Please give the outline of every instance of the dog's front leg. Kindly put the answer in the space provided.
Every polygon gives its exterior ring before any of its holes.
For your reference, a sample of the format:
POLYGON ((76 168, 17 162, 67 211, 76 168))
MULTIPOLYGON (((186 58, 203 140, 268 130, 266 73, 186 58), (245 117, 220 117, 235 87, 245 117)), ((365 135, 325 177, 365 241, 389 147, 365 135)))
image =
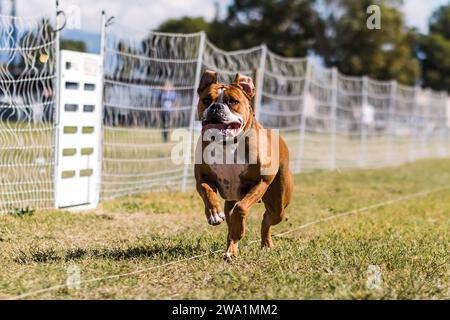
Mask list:
POLYGON ((217 189, 209 183, 205 182, 198 182, 197 185, 197 190, 203 200, 205 207, 205 213, 207 220, 210 225, 218 225, 225 220, 225 215, 220 206, 220 203, 217 194, 217 189))
POLYGON ((245 222, 250 209, 253 205, 261 199, 267 190, 269 184, 265 181, 261 180, 258 184, 253 187, 244 197, 243 199, 236 203, 227 218, 229 231, 228 236, 228 244, 225 259, 230 260, 232 256, 237 254, 238 250, 238 241, 244 236, 245 232, 245 222))

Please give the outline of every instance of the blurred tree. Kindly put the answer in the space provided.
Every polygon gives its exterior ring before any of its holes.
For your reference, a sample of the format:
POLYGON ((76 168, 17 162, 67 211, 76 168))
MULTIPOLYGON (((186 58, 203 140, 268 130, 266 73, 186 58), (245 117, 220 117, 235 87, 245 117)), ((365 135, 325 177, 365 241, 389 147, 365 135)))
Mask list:
POLYGON ((320 53, 328 66, 337 66, 344 74, 360 76, 365 75, 381 80, 395 79, 404 84, 413 85, 418 79, 420 75, 419 61, 415 57, 412 49, 415 39, 415 33, 404 26, 403 16, 397 7, 402 1, 347 0, 327 0, 328 8, 327 16, 323 17, 326 24, 326 40, 320 47, 320 53), (370 15, 365 12, 371 4, 376 4, 380 7, 381 15, 381 29, 369 29, 366 24, 370 15))
POLYGON ((306 56, 310 50, 314 50, 319 43, 324 31, 324 25, 318 13, 315 9, 316 0, 236 0, 229 6, 227 17, 222 21, 215 21, 213 31, 221 36, 213 39, 219 46, 225 49, 237 49, 259 45, 262 43, 266 43, 270 49, 279 54, 287 56, 306 56))
POLYGON ((431 34, 432 33, 436 33, 440 34, 446 38, 446 39, 450 39, 450 2, 449 4, 439 7, 433 14, 430 20, 430 24, 429 25, 431 34))
POLYGON ((197 32, 202 31, 208 32, 210 26, 208 22, 207 22, 201 17, 194 18, 185 16, 179 19, 170 19, 164 22, 159 26, 157 30, 162 32, 181 33, 193 33, 197 32))
POLYGON ((450 18, 450 3, 437 9, 433 14, 430 20, 429 27, 429 35, 422 35, 419 40, 419 57, 421 58, 423 74, 423 86, 438 90, 445 90, 450 93, 450 18))
POLYGON ((288 56, 305 56, 310 49, 314 49, 316 44, 323 43, 318 41, 323 33, 323 24, 318 14, 314 8, 315 1, 301 0, 235 0, 228 9, 228 13, 223 20, 219 19, 219 7, 216 3, 216 16, 212 22, 208 23, 202 18, 183 17, 179 19, 170 19, 159 26, 158 31, 187 33, 204 30, 213 43, 226 50, 235 50, 259 45, 264 42, 276 53, 288 56))
POLYGON ((87 51, 86 44, 84 41, 75 40, 61 39, 61 44, 60 42, 61 49, 70 50, 74 51, 85 52, 87 51))
POLYGON ((195 32, 204 29, 213 43, 226 50, 236 50, 266 43, 273 52, 286 56, 306 56, 312 53, 321 56, 327 66, 336 66, 345 74, 358 76, 367 75, 375 79, 384 80, 397 79, 401 84, 413 85, 420 79, 420 65, 415 53, 419 37, 425 54, 431 49, 430 61, 424 61, 423 65, 429 68, 426 83, 430 83, 431 79, 441 79, 431 62, 438 60, 432 57, 440 52, 448 52, 441 38, 449 35, 448 21, 443 18, 435 18, 436 22, 430 29, 435 30, 433 38, 422 39, 415 30, 405 27, 403 16, 399 8, 404 0, 234 0, 230 5, 224 19, 219 19, 219 13, 210 24, 202 18, 185 18, 168 20, 159 27, 158 31, 175 32, 195 32), (370 16, 366 9, 373 4, 379 5, 381 13, 381 29, 369 29, 366 22, 370 16))

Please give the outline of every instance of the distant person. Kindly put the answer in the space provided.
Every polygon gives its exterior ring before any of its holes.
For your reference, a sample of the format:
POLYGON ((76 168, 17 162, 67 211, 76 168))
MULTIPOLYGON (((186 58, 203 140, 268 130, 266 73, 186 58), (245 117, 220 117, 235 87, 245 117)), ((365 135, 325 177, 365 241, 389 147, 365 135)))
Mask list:
POLYGON ((163 141, 166 142, 169 140, 169 132, 171 125, 171 117, 175 107, 176 99, 176 93, 173 87, 173 83, 171 81, 167 80, 164 85, 163 90, 160 97, 161 113, 162 129, 163 141))
POLYGON ((369 104, 365 104, 362 108, 362 124, 364 127, 366 134, 370 136, 375 122, 375 110, 373 106, 369 104))

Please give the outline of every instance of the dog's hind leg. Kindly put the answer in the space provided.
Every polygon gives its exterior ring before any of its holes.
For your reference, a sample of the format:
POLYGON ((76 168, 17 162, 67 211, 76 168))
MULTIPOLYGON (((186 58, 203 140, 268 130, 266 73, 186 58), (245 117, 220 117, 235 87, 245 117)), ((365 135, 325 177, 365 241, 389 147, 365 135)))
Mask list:
POLYGON ((262 248, 271 248, 273 245, 271 234, 271 227, 281 222, 284 218, 286 212, 286 208, 290 202, 292 197, 293 183, 293 178, 288 168, 288 163, 280 164, 280 168, 275 179, 270 186, 268 191, 262 199, 266 210, 264 214, 261 226, 261 244, 262 248))
POLYGON ((283 218, 285 213, 285 209, 281 209, 276 211, 271 211, 270 209, 266 208, 266 210, 264 214, 261 226, 261 247, 264 248, 269 248, 273 247, 273 243, 271 233, 271 227, 281 222, 283 218))

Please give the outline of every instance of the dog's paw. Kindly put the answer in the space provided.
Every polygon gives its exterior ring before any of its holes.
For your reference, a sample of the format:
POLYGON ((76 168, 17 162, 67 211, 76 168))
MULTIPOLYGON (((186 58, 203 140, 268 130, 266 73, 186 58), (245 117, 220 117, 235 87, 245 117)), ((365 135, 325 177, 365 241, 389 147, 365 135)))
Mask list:
POLYGON ((223 212, 219 212, 218 214, 215 213, 210 215, 208 218, 208 223, 211 225, 218 225, 222 223, 225 219, 225 214, 223 212))
POLYGON ((232 254, 230 252, 226 252, 223 258, 225 262, 230 263, 232 262, 233 258, 232 259, 232 254))

